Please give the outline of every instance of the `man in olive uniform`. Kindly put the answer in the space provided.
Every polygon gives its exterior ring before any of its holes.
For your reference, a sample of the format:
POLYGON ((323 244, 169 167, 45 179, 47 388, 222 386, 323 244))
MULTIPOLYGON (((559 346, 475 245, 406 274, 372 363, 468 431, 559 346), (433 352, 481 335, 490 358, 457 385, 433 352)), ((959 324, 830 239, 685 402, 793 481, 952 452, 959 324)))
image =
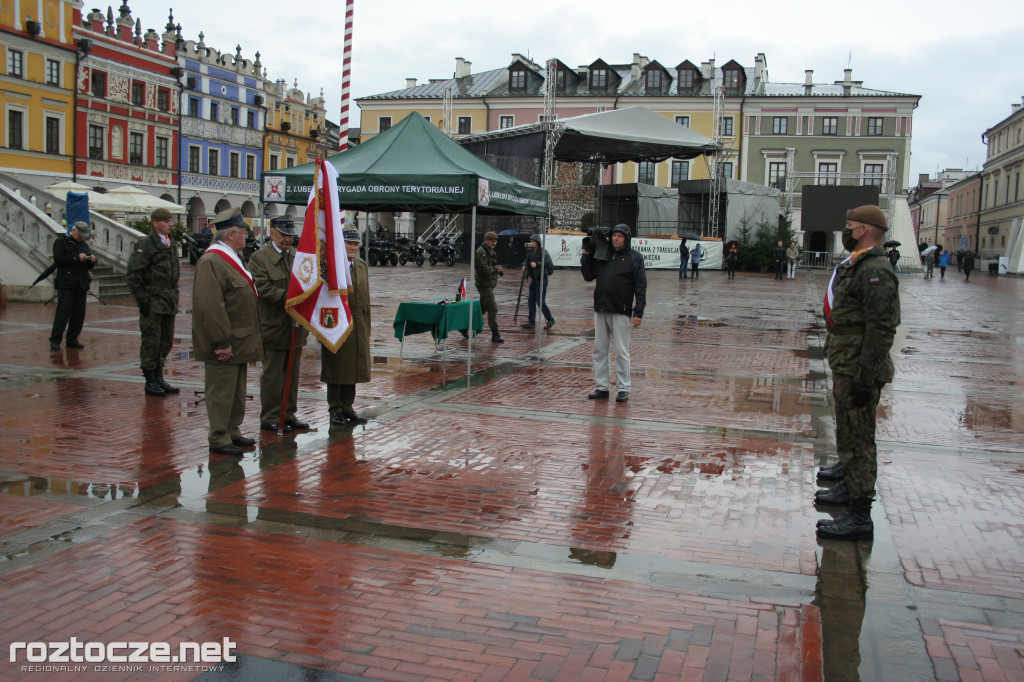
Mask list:
POLYGON ((192 337, 195 360, 205 363, 205 401, 209 423, 208 441, 211 452, 239 456, 243 454, 241 447, 255 446, 255 440, 242 436, 239 427, 244 418, 247 363, 263 360, 263 348, 256 288, 251 275, 243 265, 239 256, 245 245, 248 226, 237 208, 223 211, 214 217, 215 229, 214 242, 197 262, 193 298, 193 320, 192 337))
POLYGON ((326 383, 331 427, 337 427, 355 424, 365 424, 368 420, 355 413, 353 406, 356 394, 356 384, 370 382, 370 334, 371 324, 367 266, 359 256, 360 236, 356 230, 344 230, 345 246, 352 273, 353 290, 347 298, 352 317, 349 335, 335 354, 326 349, 322 348, 320 380, 326 383))
POLYGON ((57 305, 50 337, 50 350, 55 351, 60 350, 60 343, 67 329, 67 347, 81 349, 85 347, 78 339, 84 325, 86 300, 91 281, 91 269, 95 266, 96 258, 92 255, 87 242, 91 233, 88 223, 78 220, 69 233, 55 239, 52 252, 54 264, 57 269, 55 284, 57 292, 57 305))
POLYGON ((849 211, 842 237, 843 246, 852 254, 837 267, 827 288, 824 308, 829 333, 824 348, 833 376, 838 464, 819 472, 819 479, 841 479, 834 487, 816 492, 816 503, 851 506, 846 513, 831 521, 819 521, 817 535, 823 538, 845 540, 872 539, 874 530, 870 515, 877 474, 877 454, 875 441, 876 413, 882 387, 893 379, 895 369, 889 353, 900 321, 900 304, 897 278, 882 246, 888 224, 884 214, 877 206, 867 205, 849 211))
POLYGON ((503 343, 504 339, 500 335, 497 320, 497 308, 494 292, 498 277, 503 275, 503 270, 498 261, 498 255, 495 249, 498 241, 498 235, 493 232, 488 232, 484 236, 482 245, 476 250, 474 263, 475 271, 474 283, 479 295, 481 311, 487 315, 488 324, 492 334, 491 340, 495 343, 503 343))
POLYGON ((165 360, 172 347, 178 301, 179 262, 176 248, 169 235, 172 228, 172 215, 166 208, 158 208, 151 213, 152 232, 137 243, 128 263, 127 282, 139 308, 141 337, 140 350, 140 365, 146 380, 144 391, 145 395, 162 397, 169 393, 179 393, 179 389, 166 383, 163 377, 165 360))
POLYGON ((276 218, 271 221, 270 241, 250 257, 248 264, 259 296, 259 305, 265 358, 263 363, 260 384, 261 409, 260 420, 262 430, 276 431, 279 420, 293 326, 298 329, 284 427, 285 432, 309 428, 308 424, 298 421, 296 417, 296 406, 301 352, 306 343, 309 331, 297 325, 284 309, 295 253, 292 243, 297 233, 290 218, 276 218))

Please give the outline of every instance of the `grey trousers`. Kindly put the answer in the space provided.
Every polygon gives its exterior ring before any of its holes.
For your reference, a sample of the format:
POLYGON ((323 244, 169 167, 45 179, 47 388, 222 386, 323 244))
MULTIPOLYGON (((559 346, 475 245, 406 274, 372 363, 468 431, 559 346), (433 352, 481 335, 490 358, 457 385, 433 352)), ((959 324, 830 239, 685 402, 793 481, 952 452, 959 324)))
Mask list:
POLYGON ((630 366, 629 343, 632 326, 631 317, 614 313, 594 312, 595 336, 593 355, 593 367, 597 390, 610 390, 610 368, 609 345, 610 341, 614 342, 616 356, 615 361, 616 385, 617 391, 630 391, 630 366))

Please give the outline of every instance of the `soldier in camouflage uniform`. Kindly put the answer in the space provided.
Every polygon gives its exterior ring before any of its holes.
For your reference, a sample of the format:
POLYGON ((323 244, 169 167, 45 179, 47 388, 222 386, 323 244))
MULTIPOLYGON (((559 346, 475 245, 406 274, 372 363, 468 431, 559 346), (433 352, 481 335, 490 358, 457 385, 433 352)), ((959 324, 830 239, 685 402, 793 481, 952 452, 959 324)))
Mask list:
POLYGON ((172 215, 167 209, 159 208, 151 213, 152 232, 137 243, 129 261, 127 273, 127 283, 139 307, 141 336, 140 353, 140 363, 146 382, 144 391, 146 395, 162 397, 169 393, 179 393, 179 389, 166 383, 163 377, 163 366, 172 346, 178 301, 179 262, 176 249, 169 235, 172 228, 172 215))
POLYGON ((843 234, 843 245, 852 255, 836 268, 826 294, 825 314, 829 332, 824 349, 833 375, 833 396, 835 405, 838 464, 819 473, 820 478, 840 478, 839 484, 816 493, 816 502, 824 504, 850 504, 849 510, 834 520, 819 522, 818 535, 823 538, 845 540, 872 539, 874 530, 869 511, 875 492, 877 457, 875 441, 877 407, 882 387, 893 379, 894 367, 889 353, 900 321, 899 283, 881 244, 889 225, 879 207, 869 205, 850 210, 843 234))
POLYGON ((486 314, 494 343, 503 343, 504 341, 500 334, 497 319, 497 307, 494 295, 494 290, 497 284, 497 278, 503 274, 503 270, 498 261, 498 256, 495 248, 498 241, 498 235, 493 232, 489 232, 484 235, 483 244, 478 248, 475 254, 475 275, 474 282, 480 298, 481 312, 486 314))

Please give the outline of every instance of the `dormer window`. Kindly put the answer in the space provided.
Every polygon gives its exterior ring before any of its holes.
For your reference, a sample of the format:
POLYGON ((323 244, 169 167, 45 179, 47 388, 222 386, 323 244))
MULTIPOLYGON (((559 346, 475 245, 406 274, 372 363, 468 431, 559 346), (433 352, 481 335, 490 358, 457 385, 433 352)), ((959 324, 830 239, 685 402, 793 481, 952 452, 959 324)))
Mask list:
POLYGON ((602 89, 608 87, 608 71, 604 68, 596 68, 591 70, 590 79, 590 87, 596 89, 602 89))
POLYGON ((646 74, 646 88, 649 90, 659 90, 662 88, 663 80, 663 75, 661 69, 650 69, 646 74))
POLYGON ((558 70, 556 77, 556 88, 560 89, 564 89, 566 85, 566 73, 562 70, 558 70))
POLYGON ((690 69, 681 69, 678 73, 678 87, 681 89, 691 89, 694 87, 695 77, 695 72, 690 69))
POLYGON ((521 90, 526 88, 527 82, 527 74, 525 69, 516 69, 511 71, 510 78, 510 89, 515 90, 521 90))
POLYGON ((738 89, 740 84, 740 72, 736 70, 728 70, 723 72, 724 87, 727 89, 738 89))

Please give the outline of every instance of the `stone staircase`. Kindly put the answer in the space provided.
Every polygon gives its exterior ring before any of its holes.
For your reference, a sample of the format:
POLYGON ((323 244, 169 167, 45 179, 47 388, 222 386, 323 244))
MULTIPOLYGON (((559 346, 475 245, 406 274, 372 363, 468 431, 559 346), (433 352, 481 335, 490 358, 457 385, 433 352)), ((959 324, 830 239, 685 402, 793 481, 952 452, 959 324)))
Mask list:
POLYGON ((127 297, 131 296, 124 272, 118 272, 110 265, 104 263, 98 259, 97 264, 92 271, 93 280, 91 290, 105 301, 127 297))

